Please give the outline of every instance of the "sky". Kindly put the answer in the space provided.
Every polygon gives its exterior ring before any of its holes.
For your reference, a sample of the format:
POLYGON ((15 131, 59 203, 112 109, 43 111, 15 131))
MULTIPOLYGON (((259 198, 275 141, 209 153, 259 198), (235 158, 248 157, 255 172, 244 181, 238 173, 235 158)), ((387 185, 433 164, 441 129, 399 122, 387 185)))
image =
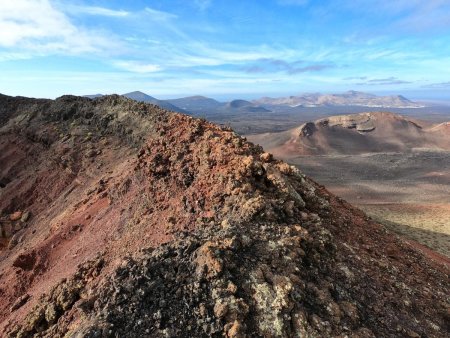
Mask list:
POLYGON ((413 99, 450 101, 450 0, 167 0, 97 1, 27 0, 0 0, 0 94, 55 98, 64 94, 76 95, 122 93, 139 90, 159 98, 172 98, 193 95, 202 95, 222 99, 294 95, 307 92, 337 93, 352 90, 381 94, 401 94, 413 99))

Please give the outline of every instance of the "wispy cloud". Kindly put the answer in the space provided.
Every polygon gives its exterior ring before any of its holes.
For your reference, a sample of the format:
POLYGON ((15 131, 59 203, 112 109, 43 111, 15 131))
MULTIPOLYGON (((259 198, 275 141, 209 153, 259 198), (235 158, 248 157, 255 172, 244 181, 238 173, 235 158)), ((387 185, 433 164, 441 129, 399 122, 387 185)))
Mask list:
POLYGON ((32 58, 32 56, 31 55, 26 53, 10 52, 0 52, 0 61, 4 61, 21 60, 26 60, 32 58))
POLYGON ((390 0, 340 0, 339 6, 353 11, 356 13, 373 16, 379 15, 385 18, 392 18, 391 23, 385 27, 391 31, 394 29, 405 31, 422 31, 422 32, 450 26, 450 2, 447 0, 430 0, 426 1, 420 0, 398 0, 394 1, 390 0))
POLYGON ((322 71, 326 69, 334 68, 336 66, 332 64, 314 64, 316 65, 311 65, 303 67, 296 68, 290 71, 289 74, 295 74, 309 72, 317 72, 322 71))
POLYGON ((368 83, 379 84, 400 84, 409 83, 411 82, 407 81, 400 80, 395 77, 391 77, 387 78, 377 79, 372 79, 367 81, 368 83))
POLYGON ((257 59, 257 63, 243 68, 247 73, 263 73, 284 72, 291 75, 300 73, 311 72, 316 72, 335 67, 335 65, 330 63, 323 63, 309 64, 303 60, 299 60, 290 62, 280 59, 263 58, 258 60, 257 59))
POLYGON ((154 9, 150 8, 151 7, 146 7, 145 10, 145 12, 152 20, 157 21, 164 21, 174 19, 178 18, 177 17, 177 15, 167 12, 154 9))
POLYGON ((67 13, 74 14, 79 14, 96 15, 100 16, 119 17, 125 17, 131 14, 130 13, 130 12, 122 10, 115 10, 107 8, 94 6, 84 6, 68 5, 64 5, 64 8, 67 13))
POLYGON ((344 81, 359 80, 366 80, 367 78, 367 76, 364 76, 360 77, 349 77, 343 78, 344 81))
POLYGON ((389 85, 408 84, 413 82, 401 80, 395 77, 387 77, 389 78, 371 79, 360 83, 356 83, 356 85, 373 85, 371 86, 380 85, 389 85))
POLYGON ((177 67, 196 67, 203 66, 208 67, 228 65, 242 65, 264 59, 268 56, 274 59, 282 57, 287 52, 283 50, 278 50, 264 46, 252 46, 238 49, 234 46, 228 45, 224 45, 220 48, 212 47, 203 42, 195 40, 186 36, 182 46, 172 45, 169 48, 174 52, 170 55, 165 55, 167 64, 177 67))
POLYGON ((444 82, 428 84, 429 85, 423 85, 422 88, 428 88, 439 89, 443 89, 450 88, 450 81, 446 82, 444 82))
POLYGON ((436 1, 426 2, 429 5, 423 7, 402 19, 398 21, 397 25, 402 29, 408 31, 412 31, 423 32, 431 30, 435 30, 450 27, 450 4, 447 0, 446 3, 439 3, 439 5, 436 1))
MULTIPOLYGON (((176 1, 152 1, 130 2, 73 0, 0 0, 0 71, 5 79, 0 85, 7 89, 13 78, 19 91, 21 86, 13 75, 44 66, 39 74, 43 82, 54 71, 55 90, 62 90, 60 82, 72 89, 76 85, 64 78, 56 79, 63 70, 115 73, 123 82, 94 80, 108 87, 140 86, 168 92, 179 92, 195 84, 194 90, 201 92, 258 90, 262 92, 276 87, 278 91, 289 91, 298 86, 319 91, 340 89, 345 90, 357 85, 371 89, 388 90, 419 88, 448 88, 450 53, 450 0, 350 0, 316 1, 300 0, 244 1, 239 2, 208 0, 176 1), (165 86, 151 86, 163 81, 165 86)), ((73 75, 70 80, 79 81, 80 90, 84 91, 93 79, 73 75)), ((25 87, 34 88, 39 81, 37 74, 34 83, 22 78, 25 87)))
POLYGON ((151 73, 160 71, 162 68, 158 65, 156 64, 146 63, 139 61, 127 60, 129 61, 121 60, 117 60, 112 63, 115 67, 132 72, 137 73, 151 73))

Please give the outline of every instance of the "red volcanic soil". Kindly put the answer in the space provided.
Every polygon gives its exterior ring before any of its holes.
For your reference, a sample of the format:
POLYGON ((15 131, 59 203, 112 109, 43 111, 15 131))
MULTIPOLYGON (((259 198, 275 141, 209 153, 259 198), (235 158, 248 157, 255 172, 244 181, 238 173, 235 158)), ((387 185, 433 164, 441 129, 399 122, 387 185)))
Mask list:
POLYGON ((0 335, 15 337, 111 336, 130 337, 271 336, 444 337, 449 333, 448 266, 426 255, 306 177, 297 169, 277 160, 229 130, 203 121, 117 96, 109 96, 94 100, 68 96, 52 101, 0 96, 0 207, 4 245, 0 252, 0 335))

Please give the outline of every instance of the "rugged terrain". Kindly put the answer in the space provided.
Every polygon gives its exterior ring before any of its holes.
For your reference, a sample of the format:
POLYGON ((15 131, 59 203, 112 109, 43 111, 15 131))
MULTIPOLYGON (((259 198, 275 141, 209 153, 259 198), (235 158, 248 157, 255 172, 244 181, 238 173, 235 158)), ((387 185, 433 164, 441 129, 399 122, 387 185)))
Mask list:
POLYGON ((403 240, 302 174, 299 170, 276 159, 227 128, 118 96, 107 96, 94 99, 66 96, 53 101, 0 96, 0 205, 3 245, 0 254, 0 327, 2 336, 19 337, 115 337, 200 337, 204 336, 329 337, 447 337, 450 332, 448 261, 435 253, 418 250, 416 243, 403 240))

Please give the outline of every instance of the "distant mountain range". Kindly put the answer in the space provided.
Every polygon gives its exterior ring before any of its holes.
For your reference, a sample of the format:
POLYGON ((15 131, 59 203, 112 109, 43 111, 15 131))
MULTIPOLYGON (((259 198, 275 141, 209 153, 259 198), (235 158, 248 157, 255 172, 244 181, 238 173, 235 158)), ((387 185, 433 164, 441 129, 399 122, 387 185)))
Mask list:
MULTIPOLYGON (((159 106, 170 111, 172 111, 184 113, 188 113, 188 111, 182 109, 172 104, 168 101, 164 100, 160 100, 153 97, 140 91, 133 91, 133 92, 122 94, 122 96, 138 101, 142 102, 149 103, 159 106)), ((93 99, 104 96, 102 95, 104 94, 96 94, 92 95, 86 95, 84 96, 93 99)))
POLYGON ((424 107, 423 105, 413 102, 400 95, 384 96, 378 96, 366 93, 354 91, 349 91, 342 94, 319 94, 321 93, 304 94, 297 96, 293 96, 277 98, 264 97, 253 101, 253 103, 265 106, 280 105, 295 107, 301 106, 306 107, 331 106, 360 106, 382 108, 419 108, 424 107))
MULTIPOLYGON (((194 96, 165 100, 160 100, 142 92, 138 91, 133 91, 122 95, 131 99, 157 105, 168 110, 184 113, 190 113, 195 115, 210 114, 258 113, 275 112, 300 107, 334 107, 357 106, 373 108, 421 108, 425 106, 412 101, 400 95, 381 96, 355 91, 349 91, 342 94, 323 94, 317 93, 303 94, 296 96, 274 98, 266 97, 251 101, 239 99, 233 100, 229 102, 222 102, 203 96, 194 96)), ((96 94, 94 95, 84 95, 92 99, 103 96, 102 94, 96 94)))

